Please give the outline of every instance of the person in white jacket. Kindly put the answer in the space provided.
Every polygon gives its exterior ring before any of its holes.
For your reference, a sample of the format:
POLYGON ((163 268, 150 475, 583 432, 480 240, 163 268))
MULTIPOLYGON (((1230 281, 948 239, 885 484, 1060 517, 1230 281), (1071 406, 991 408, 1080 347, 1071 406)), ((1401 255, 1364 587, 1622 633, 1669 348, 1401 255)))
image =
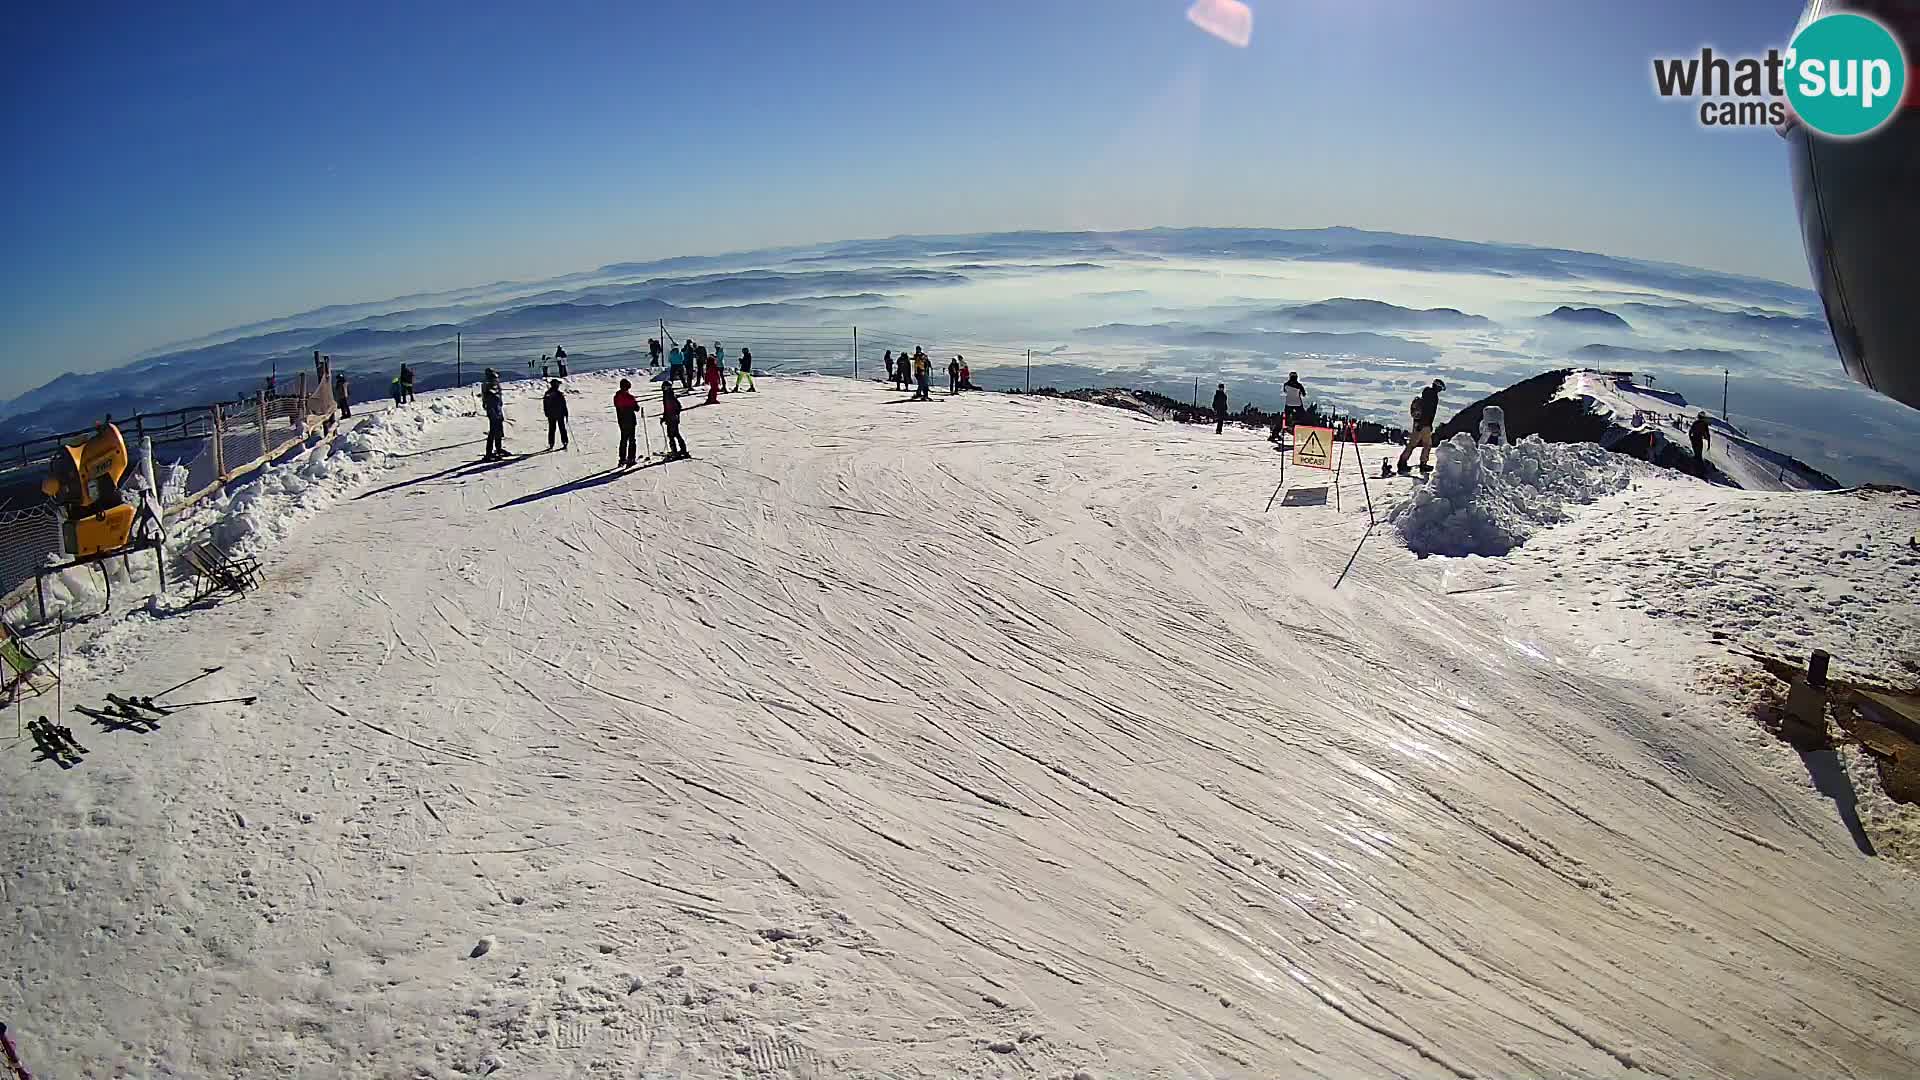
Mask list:
POLYGON ((1283 386, 1285 394, 1285 408, 1283 416, 1283 425, 1286 430, 1291 431, 1305 411, 1306 398, 1304 386, 1300 381, 1297 372, 1290 372, 1288 379, 1283 386))

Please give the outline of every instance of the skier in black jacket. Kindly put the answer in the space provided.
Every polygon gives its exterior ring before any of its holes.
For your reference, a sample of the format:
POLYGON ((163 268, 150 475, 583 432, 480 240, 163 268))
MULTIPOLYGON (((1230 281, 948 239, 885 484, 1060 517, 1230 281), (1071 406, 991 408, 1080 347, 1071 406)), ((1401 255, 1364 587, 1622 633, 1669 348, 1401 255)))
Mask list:
POLYGON ((551 380, 549 388, 543 396, 543 409, 548 422, 549 445, 548 450, 553 450, 556 432, 560 441, 560 448, 564 450, 569 448, 569 435, 567 423, 568 405, 559 380, 551 380))
POLYGON ((1228 397, 1223 382, 1217 386, 1212 404, 1216 420, 1216 434, 1223 432, 1224 422, 1227 415, 1228 397))
POLYGON ((1398 462, 1397 469, 1402 473, 1409 471, 1409 461, 1416 446, 1421 449, 1420 468, 1424 471, 1430 470, 1429 459, 1434 443, 1433 431, 1437 419, 1439 394, 1446 388, 1444 382, 1436 378, 1410 405, 1413 430, 1398 462))
POLYGON ((488 422, 487 446, 482 460, 497 460, 509 457, 504 448, 504 413, 502 393, 497 372, 490 368, 484 374, 481 395, 483 410, 488 422))

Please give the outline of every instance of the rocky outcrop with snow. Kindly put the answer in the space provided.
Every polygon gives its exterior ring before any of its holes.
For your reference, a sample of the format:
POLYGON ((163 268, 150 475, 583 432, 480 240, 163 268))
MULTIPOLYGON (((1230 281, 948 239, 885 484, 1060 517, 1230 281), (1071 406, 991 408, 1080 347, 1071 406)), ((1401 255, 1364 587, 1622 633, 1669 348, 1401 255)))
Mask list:
POLYGON ((1634 383, 1630 375, 1585 369, 1564 369, 1535 376, 1463 409, 1436 432, 1444 440, 1459 432, 1474 433, 1486 406, 1503 408, 1510 438, 1536 435, 1549 442, 1589 442, 1662 467, 1693 473, 1714 483, 1751 490, 1834 490, 1843 486, 1830 475, 1753 440, 1735 425, 1710 416, 1711 433, 1704 470, 1697 474, 1686 426, 1699 411, 1680 394, 1634 383))

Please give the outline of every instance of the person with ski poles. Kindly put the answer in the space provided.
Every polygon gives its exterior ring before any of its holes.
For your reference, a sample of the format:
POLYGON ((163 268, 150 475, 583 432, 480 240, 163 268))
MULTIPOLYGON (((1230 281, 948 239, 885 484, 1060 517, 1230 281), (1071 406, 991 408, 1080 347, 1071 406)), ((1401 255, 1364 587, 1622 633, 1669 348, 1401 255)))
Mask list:
POLYGON ((543 398, 543 410, 548 422, 549 452, 554 449, 555 436, 558 435, 561 450, 568 450, 570 441, 567 422, 568 416, 568 405, 559 380, 550 380, 550 385, 543 398))
POLYGON ((482 460, 499 460, 509 456, 504 448, 504 413, 503 400, 498 373, 489 367, 484 373, 481 395, 483 410, 488 422, 487 447, 482 460))
POLYGON ((750 348, 743 347, 740 354, 738 370, 733 388, 734 392, 739 392, 744 381, 747 392, 756 392, 752 372, 753 359, 750 348))
POLYGON ((665 428, 667 444, 666 450, 669 459, 676 457, 689 457, 690 453, 685 442, 680 433, 681 405, 671 383, 662 383, 663 392, 661 421, 665 428))
POLYGON ((949 393, 956 396, 960 389, 960 360, 957 355, 948 365, 949 382, 950 386, 949 393))
POLYGON ((631 380, 622 378, 612 400, 619 431, 619 467, 628 467, 637 464, 637 446, 636 431, 640 407, 631 390, 631 380))
POLYGON ((1223 382, 1217 386, 1212 402, 1214 414, 1216 421, 1216 434, 1222 434, 1227 413, 1228 397, 1223 382))

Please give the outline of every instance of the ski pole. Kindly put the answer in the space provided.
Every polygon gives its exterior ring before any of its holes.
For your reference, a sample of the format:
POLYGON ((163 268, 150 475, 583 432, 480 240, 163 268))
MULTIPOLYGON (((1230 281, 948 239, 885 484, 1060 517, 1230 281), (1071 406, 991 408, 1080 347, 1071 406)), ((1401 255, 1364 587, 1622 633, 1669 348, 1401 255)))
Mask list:
POLYGON ((224 669, 220 666, 203 669, 202 673, 157 693, 151 696, 148 700, 153 700, 205 678, 224 669))
POLYGON ((652 456, 651 447, 650 432, 646 426, 644 408, 640 408, 640 412, 639 423, 647 449, 647 456, 650 460, 652 456))
POLYGON ((5 1062, 18 1080, 31 1080, 31 1076, 19 1059, 14 1046, 4 1023, 0 1023, 0 1052, 4 1053, 5 1062))
POLYGON ((199 706, 233 703, 238 703, 248 705, 254 704, 258 698, 254 696, 248 696, 206 700, 166 705, 160 708, 164 711, 172 711, 199 706))

